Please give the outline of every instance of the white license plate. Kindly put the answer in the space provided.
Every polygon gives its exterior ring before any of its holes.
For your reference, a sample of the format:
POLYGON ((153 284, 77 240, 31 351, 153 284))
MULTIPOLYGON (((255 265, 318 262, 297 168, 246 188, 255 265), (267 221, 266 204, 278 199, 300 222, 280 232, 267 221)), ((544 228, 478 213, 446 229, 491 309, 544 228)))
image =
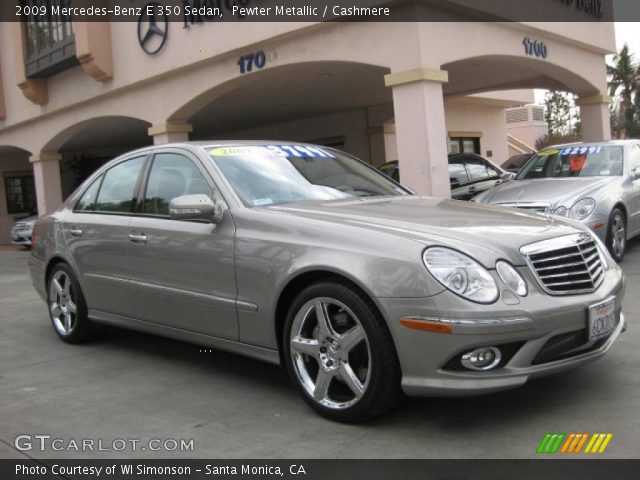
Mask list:
POLYGON ((617 323, 615 311, 615 296, 598 304, 593 305, 589 307, 589 340, 593 342, 606 337, 610 335, 616 327, 617 323))

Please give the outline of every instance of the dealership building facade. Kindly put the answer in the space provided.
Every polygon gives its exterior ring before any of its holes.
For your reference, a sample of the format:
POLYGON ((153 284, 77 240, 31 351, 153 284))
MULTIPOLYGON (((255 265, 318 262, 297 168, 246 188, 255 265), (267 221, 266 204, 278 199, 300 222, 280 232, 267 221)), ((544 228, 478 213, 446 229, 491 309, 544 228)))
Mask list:
MULTIPOLYGON (((543 23, 470 21, 478 14, 461 8, 470 1, 441 2, 459 7, 441 12, 444 22, 330 22, 326 23, 185 21, 164 23, 162 18, 123 22, 84 22, 53 18, 44 25, 33 22, 0 23, 0 228, 0 243, 9 242, 9 225, 34 209, 40 214, 54 210, 89 172, 108 159, 137 147, 191 139, 248 139, 295 140, 337 146, 377 166, 389 160, 400 160, 402 182, 419 193, 449 196, 447 151, 475 151, 501 163, 510 155, 505 109, 533 102, 533 87, 575 92, 581 110, 583 139, 593 141, 610 138, 605 56, 616 49, 612 22, 543 23)), ((565 8, 561 3, 547 0, 552 8, 565 8)))

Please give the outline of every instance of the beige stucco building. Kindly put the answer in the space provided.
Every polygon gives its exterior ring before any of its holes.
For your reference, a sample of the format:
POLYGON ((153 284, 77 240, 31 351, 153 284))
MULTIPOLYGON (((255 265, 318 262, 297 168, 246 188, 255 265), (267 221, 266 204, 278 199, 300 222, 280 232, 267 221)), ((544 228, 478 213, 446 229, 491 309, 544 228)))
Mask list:
MULTIPOLYGON (((613 23, 464 22, 471 19, 456 9, 455 21, 434 23, 401 22, 331 23, 167 23, 149 43, 141 46, 138 21, 103 23, 74 22, 49 25, 45 45, 38 44, 28 23, 0 23, 0 237, 0 244, 9 240, 9 224, 36 206, 40 215, 55 209, 89 171, 116 154, 141 146, 189 139, 258 138, 297 140, 336 145, 376 165, 399 158, 402 182, 420 193, 448 196, 447 150, 474 149, 500 163, 509 157, 505 108, 533 102, 532 88, 562 89, 578 94, 585 140, 602 140, 610 136, 605 57, 615 49, 613 23), (545 44, 545 56, 529 54, 523 44, 525 38, 545 44), (165 42, 156 54, 148 54, 159 46, 166 31, 165 42), (247 62, 253 56, 251 72, 247 62)), ((143 34, 149 19, 139 22, 143 34)), ((442 3, 470 3, 461 0, 442 3)))

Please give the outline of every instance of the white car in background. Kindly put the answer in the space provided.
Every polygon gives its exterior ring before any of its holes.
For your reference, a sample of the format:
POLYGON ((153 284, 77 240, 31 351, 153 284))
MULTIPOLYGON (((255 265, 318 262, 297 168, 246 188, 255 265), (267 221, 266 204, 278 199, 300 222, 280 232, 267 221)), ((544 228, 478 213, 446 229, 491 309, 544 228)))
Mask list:
POLYGON ((607 246, 616 261, 622 260, 628 239, 640 234, 640 140, 617 140, 606 142, 572 144, 549 147, 533 156, 520 170, 514 181, 504 183, 473 198, 472 202, 524 209, 574 219, 589 227, 607 246))
POLYGON ((32 243, 32 234, 33 228, 38 216, 34 215, 21 220, 12 225, 10 233, 11 237, 11 243, 17 245, 21 245, 30 247, 32 243))

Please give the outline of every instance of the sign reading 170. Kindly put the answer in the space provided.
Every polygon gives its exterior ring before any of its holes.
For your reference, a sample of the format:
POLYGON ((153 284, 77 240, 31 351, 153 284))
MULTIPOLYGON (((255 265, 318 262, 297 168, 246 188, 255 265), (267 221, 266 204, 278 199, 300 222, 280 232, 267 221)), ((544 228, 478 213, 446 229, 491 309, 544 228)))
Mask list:
POLYGON ((267 57, 264 51, 260 50, 259 51, 250 53, 242 56, 238 59, 237 63, 239 66, 241 74, 252 71, 254 66, 258 69, 262 69, 266 65, 267 57))
POLYGON ((276 61, 278 54, 276 49, 272 47, 266 47, 266 54, 264 50, 259 50, 243 55, 237 60, 237 64, 239 67, 240 74, 251 72, 255 70, 259 70, 265 67, 267 63, 276 61))

